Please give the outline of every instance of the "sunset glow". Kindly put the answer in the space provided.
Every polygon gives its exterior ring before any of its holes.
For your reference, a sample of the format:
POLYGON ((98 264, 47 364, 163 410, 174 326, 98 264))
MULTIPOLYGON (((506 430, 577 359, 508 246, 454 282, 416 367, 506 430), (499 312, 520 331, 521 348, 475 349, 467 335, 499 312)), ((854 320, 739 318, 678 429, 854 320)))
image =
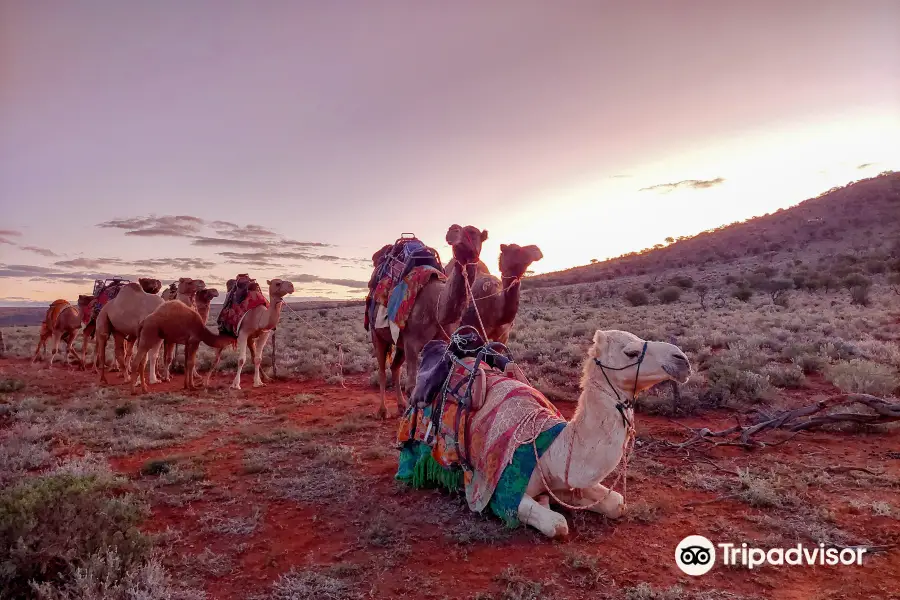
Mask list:
POLYGON ((173 9, 88 3, 5 3, 0 10, 9 77, 0 98, 0 304, 46 302, 89 292, 94 275, 153 275, 166 283, 187 274, 219 286, 240 271, 261 279, 284 276, 295 281, 297 297, 362 298, 372 252, 409 230, 450 258, 443 237, 450 223, 471 224, 490 232, 481 259, 495 271, 500 243, 538 244, 545 258, 532 267, 538 274, 589 263, 790 206, 840 185, 900 167, 900 41, 888 23, 900 23, 900 5, 888 2, 847 3, 813 11, 802 3, 756 2, 752 9, 713 2, 653 3, 645 10, 573 2, 571 11, 551 6, 498 10, 468 5, 421 7, 395 1, 376 17, 348 9, 287 3, 269 11, 199 2, 173 9), (180 215, 197 219, 173 234, 127 226, 137 219, 180 215))

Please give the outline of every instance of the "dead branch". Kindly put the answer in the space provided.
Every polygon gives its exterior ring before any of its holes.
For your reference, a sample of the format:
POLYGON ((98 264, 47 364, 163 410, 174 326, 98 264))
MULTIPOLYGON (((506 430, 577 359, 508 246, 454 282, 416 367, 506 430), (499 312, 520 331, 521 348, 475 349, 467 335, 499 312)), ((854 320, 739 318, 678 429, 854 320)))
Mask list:
POLYGON ((900 403, 892 402, 867 394, 840 394, 821 401, 814 404, 786 411, 771 417, 762 413, 764 420, 752 425, 745 426, 738 421, 738 425, 719 431, 713 431, 708 428, 695 429, 689 428, 694 436, 679 444, 672 444, 672 447, 680 449, 704 442, 716 445, 740 446, 748 449, 779 445, 787 441, 799 433, 831 424, 848 422, 873 425, 900 421, 900 403), (755 437, 774 430, 790 431, 794 435, 779 441, 763 441, 755 437), (826 410, 844 409, 855 405, 861 405, 869 409, 869 413, 844 411, 819 414, 826 410))

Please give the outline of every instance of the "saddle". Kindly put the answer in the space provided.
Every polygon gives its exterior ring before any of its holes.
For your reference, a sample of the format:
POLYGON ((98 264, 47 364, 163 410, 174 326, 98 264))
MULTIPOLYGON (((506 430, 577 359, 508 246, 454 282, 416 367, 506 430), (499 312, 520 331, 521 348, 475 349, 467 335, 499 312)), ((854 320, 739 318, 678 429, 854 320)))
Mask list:
POLYGON ((255 279, 250 278, 248 274, 238 274, 236 278, 228 280, 226 284, 227 294, 222 308, 217 318, 220 334, 237 337, 238 331, 242 318, 249 310, 262 305, 268 306, 268 302, 262 293, 258 284, 255 279))
POLYGON ((87 326, 90 326, 94 324, 102 308, 111 300, 115 298, 124 286, 131 282, 130 280, 119 278, 113 278, 106 280, 95 280, 93 291, 93 296, 97 299, 93 304, 90 320, 87 326))

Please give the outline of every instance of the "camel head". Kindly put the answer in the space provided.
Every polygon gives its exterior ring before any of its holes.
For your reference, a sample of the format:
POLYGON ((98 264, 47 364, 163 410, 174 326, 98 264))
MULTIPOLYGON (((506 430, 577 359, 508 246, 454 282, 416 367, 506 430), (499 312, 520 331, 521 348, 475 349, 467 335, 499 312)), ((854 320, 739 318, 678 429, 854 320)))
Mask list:
POLYGON ((269 287, 269 292, 270 298, 276 298, 274 297, 282 298, 286 295, 291 294, 295 291, 293 285, 290 281, 278 279, 274 279, 266 281, 269 287))
POLYGON ((95 296, 91 295, 79 295, 77 303, 79 307, 84 307, 88 306, 95 300, 95 296))
POLYGON ((179 279, 177 287, 177 294, 193 296, 201 290, 205 289, 205 283, 203 280, 188 278, 190 277, 183 277, 179 279))
POLYGON ((387 244, 375 253, 372 255, 373 266, 376 267, 382 262, 387 255, 393 248, 393 244, 387 244))
POLYGON ((196 302, 199 304, 207 305, 211 303, 214 298, 219 296, 218 290, 214 288, 205 288, 198 291, 196 297, 196 302))
POLYGON ((608 386, 604 373, 623 398, 631 398, 637 376, 636 392, 640 392, 666 380, 686 383, 692 372, 691 365, 682 351, 676 346, 668 343, 655 341, 646 341, 628 332, 616 330, 597 330, 585 364, 582 384, 586 389, 592 382, 605 390, 608 386), (641 354, 646 342, 646 352, 641 360, 641 354), (639 371, 636 363, 641 361, 639 371), (598 362, 603 364, 603 370, 598 362))
POLYGON ((448 230, 446 237, 446 241, 452 248, 454 258, 459 264, 464 265, 478 262, 483 242, 488 239, 488 230, 482 231, 472 226, 462 227, 454 223, 448 230))
POLYGON ((144 292, 146 293, 155 295, 161 290, 162 284, 160 280, 151 278, 139 278, 139 283, 144 292))
POLYGON ((521 278, 532 263, 543 258, 543 255, 537 245, 531 245, 523 247, 516 244, 500 244, 499 268, 501 273, 504 277, 517 278, 521 278))

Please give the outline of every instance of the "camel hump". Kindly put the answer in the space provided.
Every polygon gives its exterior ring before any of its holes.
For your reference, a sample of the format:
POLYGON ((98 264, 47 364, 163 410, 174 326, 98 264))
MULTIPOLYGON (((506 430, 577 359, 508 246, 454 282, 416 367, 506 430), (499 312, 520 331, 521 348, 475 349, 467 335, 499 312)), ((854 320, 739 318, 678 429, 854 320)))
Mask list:
POLYGON ((140 284, 133 282, 131 282, 124 285, 123 289, 127 289, 135 292, 139 292, 144 293, 144 291, 140 284))

